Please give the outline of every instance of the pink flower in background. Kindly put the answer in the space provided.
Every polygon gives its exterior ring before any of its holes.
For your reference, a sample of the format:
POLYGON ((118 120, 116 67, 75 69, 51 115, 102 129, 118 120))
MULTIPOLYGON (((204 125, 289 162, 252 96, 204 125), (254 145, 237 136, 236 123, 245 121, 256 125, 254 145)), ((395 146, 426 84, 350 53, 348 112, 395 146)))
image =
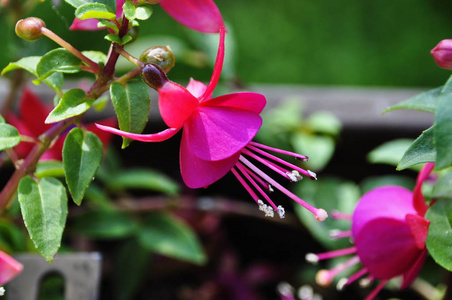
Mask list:
POLYGON ((22 264, 21 264, 13 258, 4 252, 0 250, 0 285, 3 285, 9 282, 21 272, 22 272, 23 268, 22 264))
MULTIPOLYGON (((20 135, 37 138, 53 126, 52 124, 45 124, 44 122, 52 108, 42 103, 38 96, 32 92, 29 88, 25 88, 19 100, 19 113, 17 115, 12 112, 8 112, 5 116, 6 121, 18 129, 20 135)), ((41 157, 40 160, 48 160, 52 159, 57 160, 62 160, 62 151, 65 135, 61 135, 41 157)), ((20 144, 13 148, 18 158, 25 158, 34 146, 34 143, 26 142, 21 142, 20 144)), ((96 134, 100 138, 105 148, 111 139, 111 135, 99 129, 93 124, 85 125, 86 129, 96 134)), ((117 122, 114 118, 99 121, 106 125, 115 126, 117 122)))
MULTIPOLYGON (((187 27, 205 33, 218 33, 220 29, 224 24, 222 17, 213 0, 161 0, 159 4, 169 15, 182 24, 187 27)), ((70 28, 72 30, 99 30, 103 28, 97 28, 98 21, 95 19, 80 20, 75 18, 70 28)), ((126 0, 116 0, 116 15, 119 20, 123 12, 122 6, 126 0)))
POLYGON ((174 135, 183 128, 182 138, 180 150, 180 165, 182 178, 187 186, 191 188, 198 188, 205 187, 217 181, 230 171, 236 176, 267 216, 273 216, 275 210, 282 217, 284 217, 284 208, 275 205, 264 190, 271 190, 271 186, 275 187, 312 212, 318 220, 324 220, 327 216, 326 211, 311 206, 289 191, 252 163, 249 158, 261 163, 289 180, 294 181, 301 179, 300 173, 315 180, 315 173, 300 168, 268 153, 269 150, 293 156, 302 160, 308 160, 305 156, 265 146, 251 141, 263 123, 260 114, 266 103, 265 97, 260 94, 248 92, 235 93, 212 98, 212 94, 218 82, 222 68, 224 56, 224 48, 225 30, 223 26, 220 33, 220 44, 212 77, 208 86, 202 83, 192 79, 186 88, 168 80, 164 72, 158 66, 151 64, 145 65, 142 71, 144 80, 159 92, 159 107, 163 120, 170 128, 160 133, 154 134, 135 134, 122 131, 110 127, 97 125, 102 129, 131 139, 148 142, 154 142, 166 140, 174 135), (270 205, 265 205, 258 195, 259 193, 270 205))
POLYGON ((438 65, 439 67, 447 69, 452 69, 452 39, 445 39, 438 43, 430 52, 435 61, 438 65))
MULTIPOLYGON (((312 262, 350 254, 355 254, 352 258, 330 270, 320 270, 315 278, 320 285, 329 285, 338 274, 348 268, 358 263, 362 264, 363 268, 349 278, 339 279, 338 286, 339 290, 368 273, 370 279, 378 279, 382 281, 366 299, 373 299, 389 280, 398 276, 402 276, 403 280, 401 288, 405 288, 411 284, 419 273, 423 265, 427 252, 425 243, 430 222, 423 217, 428 209, 421 191, 423 182, 428 178, 434 166, 434 163, 427 163, 419 174, 415 188, 413 192, 405 188, 397 186, 384 186, 373 189, 364 195, 359 201, 351 218, 352 224, 352 231, 337 234, 343 237, 352 237, 355 247, 318 254, 308 254, 306 257, 308 261, 312 262)), ((339 214, 336 218, 346 218, 343 214, 339 214)))

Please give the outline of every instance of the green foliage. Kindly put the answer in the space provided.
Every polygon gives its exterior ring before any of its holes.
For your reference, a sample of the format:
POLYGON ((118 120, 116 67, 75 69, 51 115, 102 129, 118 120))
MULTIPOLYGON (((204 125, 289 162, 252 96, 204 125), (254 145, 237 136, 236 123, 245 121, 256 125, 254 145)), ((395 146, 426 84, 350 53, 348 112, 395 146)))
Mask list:
POLYGON ((431 221, 426 242, 427 248, 430 254, 438 264, 450 271, 452 270, 452 228, 451 224, 452 218, 452 202, 447 200, 441 200, 436 203, 427 211, 426 218, 431 221))
POLYGON ((19 144, 21 139, 18 131, 14 126, 7 124, 3 122, 0 122, 0 151, 3 150, 11 148, 19 144))
POLYGON ((392 165, 397 166, 401 160, 401 159, 413 142, 413 139, 399 139, 387 142, 379 146, 368 153, 367 158, 369 162, 374 163, 379 163, 392 165))
POLYGON ((50 51, 43 56, 41 58, 36 67, 36 72, 40 80, 46 78, 55 72, 64 73, 76 73, 81 71, 81 60, 75 56, 65 49, 59 48, 50 51))
MULTIPOLYGON (((352 215, 354 208, 360 197, 360 191, 358 186, 351 182, 335 178, 324 178, 318 181, 305 180, 301 181, 296 187, 296 194, 301 195, 303 200, 316 207, 320 207, 331 213, 333 210, 352 215)), ((300 220, 309 230, 313 236, 327 248, 343 248, 350 247, 350 242, 347 240, 332 240, 329 236, 329 232, 334 229, 345 230, 350 230, 350 222, 342 220, 334 220, 328 217, 324 222, 319 222, 315 220, 311 213, 299 205, 295 205, 295 210, 300 220)))
POLYGON ((50 113, 46 119, 44 123, 55 123, 72 117, 77 116, 83 113, 89 109, 94 101, 94 99, 88 98, 86 97, 86 93, 80 89, 73 89, 66 92, 61 99, 58 104, 50 113))
POLYGON ((48 177, 64 177, 64 170, 62 162, 55 160, 46 160, 42 161, 39 161, 36 168, 34 175, 39 178, 48 177))
POLYGON ((151 7, 147 5, 144 5, 136 7, 135 6, 132 2, 133 1, 126 1, 123 6, 123 10, 126 18, 130 20, 136 20, 134 19, 142 20, 146 20, 150 18, 152 14, 153 11, 151 7))
POLYGON ((452 92, 452 75, 446 84, 445 84, 438 102, 433 130, 434 130, 434 142, 436 150, 436 163, 435 167, 438 169, 442 169, 452 165, 452 92))
POLYGON ((94 133, 77 128, 73 128, 68 134, 65 140, 63 151, 63 162, 67 185, 74 202, 78 205, 80 205, 86 190, 93 179, 102 160, 103 154, 103 147, 102 143, 94 133))
POLYGON ((35 246, 41 254, 48 262, 52 261, 60 246, 63 232, 65 227, 68 210, 67 205, 67 197, 66 190, 62 183, 56 179, 52 178, 43 178, 37 183, 30 177, 25 177, 19 182, 18 193, 18 197, 24 222, 31 238, 35 246))
POLYGON ((433 143, 433 129, 429 128, 420 135, 412 144, 407 150, 404 154, 397 166, 397 170, 402 170, 415 165, 422 163, 430 162, 434 162, 436 157, 436 150, 433 143))
POLYGON ((109 178, 107 182, 107 186, 110 190, 114 191, 130 189, 145 189, 153 191, 161 192, 171 196, 177 195, 179 190, 179 186, 174 181, 163 174, 149 169, 130 169, 121 171, 117 174, 109 178))
POLYGON ((435 113, 439 100, 443 90, 443 87, 439 87, 425 92, 403 101, 399 103, 385 109, 383 113, 389 112, 394 110, 403 109, 416 110, 428 112, 435 113))
MULTIPOLYGON (((114 83, 111 85, 110 92, 113 105, 118 119, 119 127, 121 130, 133 133, 141 133, 145 127, 149 116, 151 99, 149 94, 147 85, 140 80, 130 81, 125 87, 119 83, 114 83)), ((131 140, 123 137, 122 149, 126 147, 130 144, 131 140)))
POLYGON ((139 230, 137 233, 141 246, 150 251, 174 258, 198 264, 204 264, 207 259, 202 247, 195 234, 189 226, 169 213, 159 212, 150 214, 143 220, 139 230))
POLYGON ((451 173, 449 169, 449 172, 440 177, 437 181, 433 187, 432 193, 431 197, 434 199, 451 199, 452 201, 452 171, 451 173))
POLYGON ((108 6, 104 4, 100 3, 88 3, 80 6, 76 9, 75 14, 76 18, 80 19, 81 20, 91 19, 93 18, 98 19, 115 20, 116 18, 115 10, 108 6))
POLYGON ((66 0, 64 1, 76 8, 88 4, 102 4, 109 7, 111 10, 115 11, 116 9, 116 1, 114 0, 66 0))
POLYGON ((134 233, 137 228, 137 224, 130 215, 117 211, 93 210, 85 213, 72 220, 71 225, 72 229, 79 233, 92 238, 103 239, 115 239, 128 237, 134 233))

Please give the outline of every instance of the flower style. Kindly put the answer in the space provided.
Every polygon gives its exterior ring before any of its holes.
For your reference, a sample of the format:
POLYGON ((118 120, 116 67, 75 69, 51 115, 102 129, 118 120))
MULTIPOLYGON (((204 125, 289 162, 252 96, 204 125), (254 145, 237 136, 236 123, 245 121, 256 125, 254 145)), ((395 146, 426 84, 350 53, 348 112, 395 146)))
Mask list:
MULTIPOLYGON (((206 33, 218 33, 220 29, 224 24, 222 17, 215 3, 211 0, 161 0, 159 4, 171 17, 185 26, 194 30, 206 33)), ((96 19, 92 19, 80 20, 75 18, 69 30, 82 30, 93 31, 102 29, 97 26, 98 22, 96 19)), ((116 13, 117 19, 121 18, 123 11, 122 7, 125 1, 126 0, 116 0, 116 13)))
MULTIPOLYGON (((320 285, 329 285, 337 274, 360 262, 364 267, 350 277, 339 280, 338 290, 369 273, 369 279, 378 279, 382 281, 366 299, 373 299, 389 280, 398 276, 403 276, 402 289, 410 285, 418 275, 423 265, 427 252, 425 243, 430 222, 424 218, 428 207, 422 194, 422 184, 429 176, 434 166, 434 163, 427 163, 419 174, 415 188, 413 192, 405 188, 397 186, 384 186, 373 189, 364 195, 359 201, 351 218, 352 224, 352 232, 341 232, 335 233, 337 237, 352 237, 355 247, 318 254, 307 254, 306 259, 314 263, 320 260, 351 254, 355 254, 352 258, 330 270, 320 270, 315 278, 320 285)), ((347 219, 346 215, 342 214, 332 215, 339 219, 347 219)))
POLYGON ((4 252, 0 250, 0 286, 5 284, 12 280, 15 277, 21 272, 22 272, 23 268, 22 264, 17 261, 13 258, 4 252))
POLYGON ((292 181, 301 179, 300 173, 313 179, 317 178, 315 173, 300 168, 270 154, 268 150, 290 155, 301 160, 308 160, 306 156, 268 147, 251 141, 261 126, 263 120, 259 115, 266 103, 265 97, 260 94, 248 92, 235 93, 212 98, 212 94, 220 77, 224 56, 225 27, 220 29, 220 43, 212 77, 207 87, 202 83, 192 79, 186 88, 168 80, 164 72, 157 66, 153 64, 146 64, 142 70, 143 79, 159 92, 159 107, 163 120, 171 128, 156 134, 135 134, 122 131, 110 127, 97 125, 102 129, 131 139, 148 142, 156 142, 165 140, 175 135, 179 130, 183 128, 182 140, 180 150, 180 165, 182 177, 186 185, 191 188, 198 188, 205 187, 217 181, 231 170, 264 212, 268 216, 273 216, 275 210, 280 217, 284 217, 284 209, 275 205, 264 191, 264 189, 271 190, 271 186, 275 187, 313 213, 317 220, 323 220, 328 216, 323 209, 318 209, 308 204, 289 191, 253 164, 248 158, 252 158, 292 181), (259 194, 271 205, 265 205, 258 195, 259 194), (294 171, 288 171, 287 167, 294 171))
MULTIPOLYGON (((54 125, 50 124, 45 124, 45 120, 50 112, 51 108, 43 104, 37 95, 33 93, 30 89, 26 87, 21 95, 19 102, 19 114, 18 116, 11 112, 6 113, 5 118, 7 122, 16 127, 21 135, 33 138, 37 138, 54 125)), ((64 134, 55 140, 51 147, 41 156, 40 160, 48 160, 52 159, 57 160, 62 160, 62 152, 65 136, 64 134)), ((34 146, 34 143, 23 141, 13 148, 18 158, 25 158, 34 146)), ((98 129, 94 124, 85 125, 86 129, 96 134, 100 138, 105 148, 111 139, 111 135, 98 129)), ((116 124, 116 120, 112 118, 99 121, 104 124, 113 126, 116 124)))

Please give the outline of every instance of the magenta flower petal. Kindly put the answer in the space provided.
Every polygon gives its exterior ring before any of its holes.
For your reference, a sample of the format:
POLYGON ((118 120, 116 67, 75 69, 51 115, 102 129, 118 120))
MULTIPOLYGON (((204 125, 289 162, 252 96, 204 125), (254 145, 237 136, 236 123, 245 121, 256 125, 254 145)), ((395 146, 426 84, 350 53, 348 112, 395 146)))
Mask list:
POLYGON ((413 200, 414 206, 419 215, 424 216, 428 208, 422 193, 422 185, 424 182, 429 176, 433 169, 435 165, 434 163, 428 163, 424 165, 424 166, 421 170, 418 175, 416 184, 415 188, 413 192, 413 200))
POLYGON ((417 246, 410 229, 404 221, 388 218, 379 218, 366 223, 354 240, 360 260, 363 264, 375 278, 382 279, 390 279, 406 272, 411 268, 412 264, 422 252, 417 246))
POLYGON ((358 236, 364 225, 370 220, 383 217, 405 222, 405 218, 406 214, 417 214, 412 202, 412 192, 405 188, 398 186, 383 186, 372 190, 364 195, 358 203, 353 214, 352 228, 353 236, 358 236))
POLYGON ((190 141, 191 152, 201 159, 211 161, 217 161, 225 159, 241 151, 254 137, 262 124, 262 118, 257 114, 247 111, 226 107, 200 107, 197 112, 190 119, 184 127, 184 130, 188 129, 187 137, 190 141))
POLYGON ((266 100, 264 96, 260 94, 256 93, 246 92, 240 92, 238 93, 230 94, 217 97, 206 101, 202 103, 202 107, 203 106, 228 107, 236 109, 244 110, 260 114, 264 108, 266 104, 266 100))
POLYGON ((99 21, 95 19, 92 19, 80 20, 76 18, 74 18, 73 22, 69 28, 69 30, 91 31, 95 31, 103 29, 104 28, 99 28, 97 25, 99 21))
POLYGON ((181 128, 170 128, 158 133, 152 134, 136 134, 123 131, 120 130, 112 127, 106 126, 99 124, 95 123, 96 127, 104 131, 105 131, 118 135, 135 140, 139 141, 148 142, 159 142, 164 141, 170 138, 176 134, 180 129, 181 128))
POLYGON ((189 83, 186 88, 193 96, 197 98, 201 97, 204 93, 207 87, 205 84, 192 78, 191 77, 189 83))
POLYGON ((220 179, 227 173, 228 173, 237 162, 240 156, 240 152, 223 160, 217 161, 205 161, 196 156, 191 150, 193 148, 190 144, 190 128, 184 127, 181 144, 180 153, 180 165, 181 173, 184 183, 191 189, 206 187, 220 179))
POLYGON ((406 222, 408 226, 409 226, 416 243, 417 247, 421 250, 425 249, 427 235, 430 222, 424 218, 418 215, 408 214, 406 216, 406 222))
POLYGON ((175 128, 181 128, 186 120, 190 117, 194 110, 199 104, 198 99, 191 94, 188 90, 181 86, 173 82, 167 81, 159 90, 159 106, 160 112, 164 121, 168 127, 175 128))
POLYGON ((220 29, 224 24, 220 11, 212 0, 161 0, 160 3, 161 7, 173 18, 185 26, 198 31, 208 33, 218 33, 220 29))
POLYGON ((403 276, 403 281, 401 285, 401 289, 403 289, 409 286, 416 278, 420 272, 423 266, 426 257, 428 253, 427 249, 424 249, 417 259, 411 267, 403 276))
POLYGON ((23 270, 23 266, 17 261, 13 258, 4 252, 0 250, 0 285, 3 285, 10 281, 15 277, 23 270))

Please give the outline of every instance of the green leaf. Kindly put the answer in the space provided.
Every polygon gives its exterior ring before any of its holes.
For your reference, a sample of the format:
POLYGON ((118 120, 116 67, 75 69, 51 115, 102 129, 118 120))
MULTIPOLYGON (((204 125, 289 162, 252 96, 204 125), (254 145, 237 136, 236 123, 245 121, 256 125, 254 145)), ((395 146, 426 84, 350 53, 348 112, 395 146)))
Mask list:
POLYGON ((20 182, 18 188, 18 197, 25 225, 35 246, 41 254, 48 262, 52 261, 60 246, 63 232, 65 227, 68 210, 67 205, 67 194, 64 186, 61 182, 54 178, 42 178, 38 184, 30 177, 24 177, 20 182))
POLYGON ((403 156, 407 150, 413 143, 413 139, 398 139, 391 141, 387 142, 379 146, 367 154, 367 158, 369 162, 374 163, 380 163, 392 165, 397 166, 403 156))
POLYGON ((325 167, 330 160, 334 152, 335 147, 335 143, 333 138, 329 136, 316 135, 312 135, 301 132, 295 132, 292 137, 291 140, 295 152, 300 153, 306 153, 309 157, 309 161, 305 163, 307 167, 318 171, 325 167))
POLYGON ((435 115, 435 119, 433 128, 434 132, 434 142, 436 149, 436 162, 435 169, 442 169, 452 165, 452 144, 452 76, 451 76, 445 86, 442 92, 437 108, 435 115))
POLYGON ((115 20, 116 18, 115 10, 114 10, 110 7, 104 4, 100 3, 88 3, 80 6, 76 9, 75 14, 76 18, 81 19, 79 20, 94 19, 100 19, 115 20))
MULTIPOLYGON (((23 69, 27 71, 37 77, 39 77, 36 69, 38 64, 41 59, 41 56, 31 56, 29 57, 25 57, 15 62, 9 63, 2 71, 1 75, 16 69, 23 69)), ((60 94, 63 83, 63 75, 60 73, 55 73, 42 80, 46 84, 56 92, 60 94)), ((33 82, 36 84, 40 84, 40 80, 34 80, 33 82)))
POLYGON ((119 33, 119 29, 115 24, 110 22, 106 20, 99 20, 98 24, 96 25, 100 28, 108 28, 112 30, 117 35, 119 33))
POLYGON ((124 14, 127 19, 131 20, 135 19, 135 13, 136 9, 134 5, 131 1, 125 1, 123 5, 123 10, 124 14))
POLYGON ((80 205, 86 190, 93 179, 102 160, 103 154, 103 147, 102 143, 94 133, 77 128, 75 128, 70 131, 65 140, 63 148, 63 162, 67 185, 74 202, 78 205, 80 205))
MULTIPOLYGON (((119 127, 121 130, 133 133, 141 133, 145 127, 147 122, 150 110, 150 101, 151 101, 147 85, 140 80, 128 82, 125 88, 121 83, 113 83, 110 88, 111 97, 114 108, 118 119, 119 127)), ((122 148, 127 147, 130 143, 131 139, 123 138, 122 148)))
POLYGON ((337 117, 332 114, 328 112, 323 112, 322 111, 311 114, 307 120, 307 125, 309 129, 317 133, 321 133, 330 135, 337 136, 340 132, 342 125, 340 121, 337 117))
MULTIPOLYGON (((322 208, 329 212, 336 210, 342 213, 351 215, 360 197, 360 191, 357 185, 352 182, 336 178, 323 178, 319 181, 303 180, 296 185, 295 193, 308 203, 316 207, 322 208)), ((350 222, 345 220, 336 220, 329 218, 322 222, 316 221, 312 213, 307 210, 300 205, 295 204, 295 210, 301 222, 306 226, 313 236, 326 247, 330 249, 346 248, 351 246, 350 242, 346 239, 334 240, 329 237, 330 231, 335 229, 344 230, 350 230, 350 222)))
POLYGON ((79 89, 73 89, 66 92, 61 99, 58 104, 50 113, 47 117, 45 121, 46 124, 58 122, 81 114, 88 110, 91 106, 94 100, 90 98, 86 98, 86 94, 83 90, 79 89))
POLYGON ((107 58, 107 57, 105 54, 105 53, 98 51, 82 51, 82 54, 89 58, 91 60, 101 65, 105 65, 107 58))
POLYGON ((125 189, 146 189, 161 192, 170 195, 177 195, 179 190, 179 186, 171 179, 161 173, 148 169, 134 169, 130 170, 122 171, 116 175, 110 178, 107 184, 108 188, 113 191, 125 189))
POLYGON ((436 158, 436 151, 433 142, 433 128, 429 128, 420 135, 413 143, 408 149, 405 153, 397 166, 397 170, 402 170, 417 164, 429 162, 434 162, 436 158))
POLYGON ((127 34, 126 35, 122 37, 121 42, 121 43, 119 44, 124 45, 131 41, 134 38, 131 35, 127 34))
POLYGON ((0 151, 3 150, 11 148, 15 146, 20 143, 21 139, 18 130, 14 127, 8 124, 4 123, 0 123, 0 151))
POLYGON ((443 176, 440 177, 437 181, 433 187, 432 193, 431 197, 435 199, 452 199, 452 172, 449 172, 443 176))
POLYGON ((2 124, 6 122, 3 116, 0 114, 0 124, 2 124))
POLYGON ((103 4, 109 7, 114 11, 116 10, 116 1, 114 0, 65 0, 65 2, 66 2, 76 8, 77 8, 85 4, 94 3, 99 4, 103 4))
POLYGON ((442 200, 434 204, 426 213, 426 219, 431 221, 429 228, 426 244, 429 253, 438 264, 450 271, 452 270, 452 228, 451 224, 452 218, 452 202, 447 200, 442 200))
POLYGON ((104 38, 109 41, 114 43, 121 44, 122 42, 122 40, 115 34, 107 34, 104 38))
POLYGON ((64 171, 63 165, 61 161, 53 160, 47 160, 43 161, 39 161, 36 168, 34 175, 39 178, 48 177, 64 177, 65 174, 64 171))
POLYGON ((168 213, 160 212, 150 214, 143 222, 141 227, 137 232, 139 241, 142 246, 150 251, 158 253, 162 255, 190 262, 198 264, 203 264, 206 262, 207 258, 198 239, 195 234, 189 226, 180 220, 168 213))
POLYGON ((43 79, 46 78, 55 72, 64 73, 76 73, 80 71, 81 60, 72 54, 68 51, 62 48, 58 48, 51 51, 47 53, 42 57, 37 65, 36 70, 39 79, 43 79))
POLYGON ((123 238, 132 235, 136 230, 136 225, 131 216, 121 212, 108 210, 109 211, 101 210, 87 212, 75 218, 71 224, 71 229, 75 230, 79 233, 93 238, 106 239, 114 239, 123 238))
POLYGON ((427 112, 434 113, 438 104, 439 98, 444 87, 440 87, 422 93, 387 108, 382 112, 385 113, 395 110, 402 109, 406 109, 423 111, 427 112))
POLYGON ((135 13, 135 18, 139 20, 145 20, 149 19, 152 15, 153 11, 152 7, 147 5, 137 6, 135 13))

